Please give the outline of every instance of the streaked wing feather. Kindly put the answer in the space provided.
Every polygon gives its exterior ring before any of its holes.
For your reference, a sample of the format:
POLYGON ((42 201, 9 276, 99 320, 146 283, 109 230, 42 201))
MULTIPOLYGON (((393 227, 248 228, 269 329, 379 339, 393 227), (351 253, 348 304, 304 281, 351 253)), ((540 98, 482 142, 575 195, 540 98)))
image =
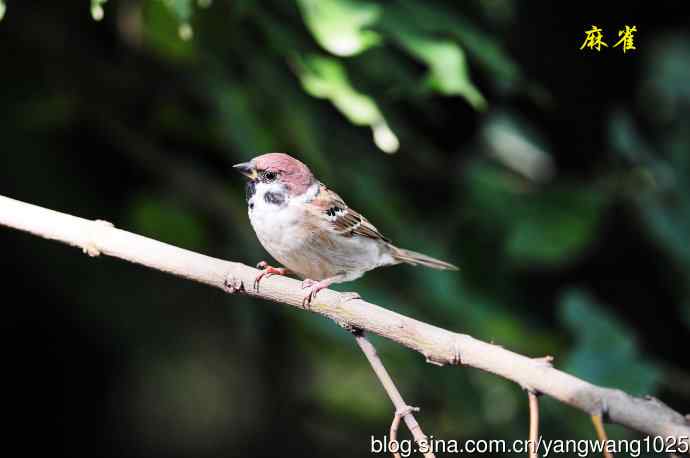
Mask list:
POLYGON ((342 235, 347 236, 357 235, 380 240, 390 243, 390 240, 381 234, 366 218, 356 211, 348 207, 342 198, 337 194, 322 184, 319 193, 312 202, 319 210, 322 216, 327 219, 332 230, 342 235))

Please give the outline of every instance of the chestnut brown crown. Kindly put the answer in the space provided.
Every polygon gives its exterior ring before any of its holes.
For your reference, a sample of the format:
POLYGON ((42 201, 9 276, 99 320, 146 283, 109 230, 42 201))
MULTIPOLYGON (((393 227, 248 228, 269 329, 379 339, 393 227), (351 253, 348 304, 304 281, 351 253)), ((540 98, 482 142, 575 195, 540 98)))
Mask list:
POLYGON ((286 185, 291 195, 299 195, 305 192, 315 182, 315 178, 311 171, 304 163, 285 153, 269 153, 254 157, 251 161, 233 166, 251 180, 260 180, 264 177, 269 177, 286 185))

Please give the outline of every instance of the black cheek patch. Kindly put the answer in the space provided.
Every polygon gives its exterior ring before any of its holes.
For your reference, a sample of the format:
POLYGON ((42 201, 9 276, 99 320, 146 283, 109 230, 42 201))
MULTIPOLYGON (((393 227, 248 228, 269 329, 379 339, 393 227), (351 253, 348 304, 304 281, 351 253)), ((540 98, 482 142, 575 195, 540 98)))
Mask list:
POLYGON ((246 201, 249 202, 249 200, 253 197, 256 192, 256 185, 254 181, 248 181, 246 185, 245 191, 246 197, 246 201))
POLYGON ((276 205, 283 205, 285 201, 285 195, 283 194, 271 192, 266 192, 264 195, 264 199, 266 203, 276 205))

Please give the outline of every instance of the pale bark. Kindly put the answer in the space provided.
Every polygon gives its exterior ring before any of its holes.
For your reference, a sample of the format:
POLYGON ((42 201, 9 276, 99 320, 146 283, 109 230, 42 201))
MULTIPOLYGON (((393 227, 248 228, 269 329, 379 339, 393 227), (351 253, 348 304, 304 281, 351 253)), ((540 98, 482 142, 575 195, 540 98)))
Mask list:
MULTIPOLYGON (((386 337, 424 355, 427 361, 440 365, 463 365, 482 369, 518 383, 526 389, 547 395, 592 415, 602 415, 605 420, 623 425, 640 432, 687 441, 690 434, 690 424, 688 419, 654 398, 640 398, 631 396, 619 390, 596 386, 552 367, 541 359, 530 358, 464 334, 454 332, 416 320, 360 299, 350 299, 332 290, 322 290, 312 304, 310 310, 344 324, 386 337)), ((0 224, 79 247, 92 256, 102 254, 115 257, 219 288, 229 292, 246 294, 300 308, 304 294, 299 281, 285 277, 275 276, 262 280, 260 291, 254 291, 252 285, 259 271, 243 264, 221 260, 163 243, 112 227, 109 223, 88 220, 53 211, 0 196, 0 224)), ((458 304, 469 307, 473 304, 458 304)))

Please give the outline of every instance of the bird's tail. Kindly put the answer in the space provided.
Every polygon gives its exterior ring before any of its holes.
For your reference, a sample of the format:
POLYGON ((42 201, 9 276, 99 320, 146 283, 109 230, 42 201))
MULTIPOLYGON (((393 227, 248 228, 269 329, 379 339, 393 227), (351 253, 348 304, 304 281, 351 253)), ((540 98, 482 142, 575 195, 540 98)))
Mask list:
POLYGON ((393 247, 393 258, 397 261, 406 263, 412 265, 420 265, 431 268, 441 270, 460 270, 457 266, 441 260, 413 251, 395 247, 393 247))

